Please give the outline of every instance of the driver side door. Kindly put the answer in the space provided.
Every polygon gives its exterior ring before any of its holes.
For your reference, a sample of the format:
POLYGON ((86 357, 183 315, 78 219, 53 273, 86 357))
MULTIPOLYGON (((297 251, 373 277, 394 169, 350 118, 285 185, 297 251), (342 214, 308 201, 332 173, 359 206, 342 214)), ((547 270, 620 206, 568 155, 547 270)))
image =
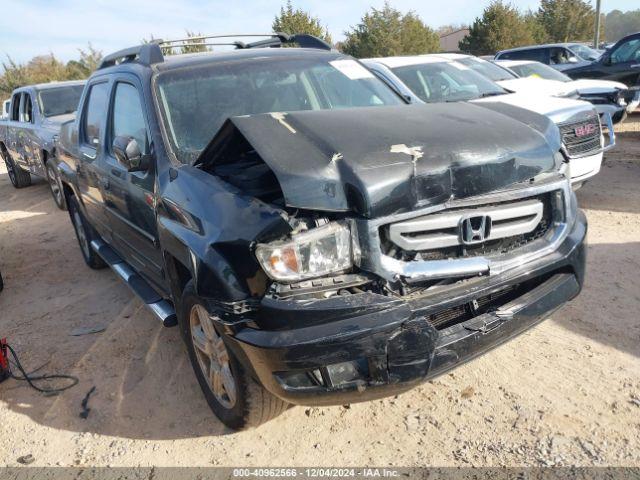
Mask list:
POLYGON ((163 288, 162 256, 158 239, 155 204, 155 164, 153 160, 147 117, 138 80, 132 76, 123 74, 115 77, 110 105, 107 132, 107 147, 105 151, 105 165, 109 188, 106 191, 106 211, 113 234, 114 245, 119 253, 143 276, 160 290, 163 288), (133 171, 119 161, 114 152, 113 144, 117 136, 135 140, 143 156, 147 158, 147 168, 141 171, 133 171))

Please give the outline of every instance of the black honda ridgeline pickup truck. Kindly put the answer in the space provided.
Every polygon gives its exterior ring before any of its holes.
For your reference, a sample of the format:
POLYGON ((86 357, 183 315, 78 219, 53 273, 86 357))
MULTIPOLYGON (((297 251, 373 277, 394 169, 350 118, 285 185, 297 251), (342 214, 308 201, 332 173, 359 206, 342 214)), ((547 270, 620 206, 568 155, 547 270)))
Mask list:
POLYGON ((160 41, 110 54, 87 82, 75 121, 62 126, 57 154, 69 212, 86 263, 94 269, 109 265, 167 326, 178 324, 200 385, 213 412, 231 429, 257 425, 282 412, 288 404, 315 405, 345 404, 399 393, 457 366, 523 332, 579 293, 584 278, 586 218, 576 205, 557 127, 545 117, 501 103, 408 105, 355 60, 330 49, 323 41, 307 36, 278 34, 248 44, 237 42, 233 51, 163 57, 160 41), (299 48, 276 48, 293 41, 299 48))

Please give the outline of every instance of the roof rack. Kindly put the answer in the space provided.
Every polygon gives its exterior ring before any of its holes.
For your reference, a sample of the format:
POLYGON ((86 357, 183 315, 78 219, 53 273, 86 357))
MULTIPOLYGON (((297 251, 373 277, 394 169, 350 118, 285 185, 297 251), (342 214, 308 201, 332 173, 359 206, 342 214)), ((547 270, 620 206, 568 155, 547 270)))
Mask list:
POLYGON ((268 34, 207 35, 196 36, 172 40, 155 39, 148 43, 118 51, 104 57, 98 69, 106 68, 117 64, 136 60, 143 65, 150 65, 163 62, 164 58, 161 48, 172 48, 200 46, 234 46, 238 49, 263 48, 276 48, 288 44, 296 44, 302 48, 312 48, 326 50, 331 50, 332 46, 320 38, 306 34, 296 34, 292 35, 280 32, 268 34), (225 42, 211 41, 207 42, 206 40, 233 38, 246 38, 249 37, 268 37, 248 44, 238 40, 225 42))

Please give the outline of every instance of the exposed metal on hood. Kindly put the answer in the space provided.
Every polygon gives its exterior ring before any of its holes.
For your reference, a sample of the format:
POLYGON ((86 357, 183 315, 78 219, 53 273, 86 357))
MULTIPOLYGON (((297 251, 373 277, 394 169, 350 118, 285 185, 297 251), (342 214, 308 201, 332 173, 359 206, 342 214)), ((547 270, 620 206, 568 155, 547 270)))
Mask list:
POLYGON ((280 185, 287 205, 298 208, 329 211, 353 211, 367 217, 376 217, 437 204, 453 199, 480 195, 527 180, 557 167, 554 155, 561 147, 557 127, 546 118, 520 109, 510 109, 508 114, 494 111, 490 106, 456 103, 406 106, 358 108, 293 112, 280 115, 262 114, 230 118, 200 155, 195 164, 231 164, 241 144, 255 151, 274 173, 280 185))

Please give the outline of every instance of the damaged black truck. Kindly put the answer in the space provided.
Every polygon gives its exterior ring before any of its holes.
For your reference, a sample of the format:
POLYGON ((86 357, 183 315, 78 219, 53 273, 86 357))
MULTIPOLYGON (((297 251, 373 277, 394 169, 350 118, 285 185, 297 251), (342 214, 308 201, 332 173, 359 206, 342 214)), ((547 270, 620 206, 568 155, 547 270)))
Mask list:
POLYGON ((527 330, 580 292, 584 277, 586 218, 578 209, 557 127, 546 117, 501 103, 408 105, 354 59, 334 51, 314 37, 278 34, 248 44, 236 42, 236 50, 164 57, 161 49, 169 44, 157 42, 110 54, 87 82, 75 122, 63 126, 57 154, 69 211, 85 261, 94 269, 109 265, 166 325, 179 325, 200 387, 215 414, 230 428, 249 427, 273 418, 290 404, 327 405, 364 401, 405 391, 476 356, 527 330), (276 48, 293 41, 299 48, 276 48))

